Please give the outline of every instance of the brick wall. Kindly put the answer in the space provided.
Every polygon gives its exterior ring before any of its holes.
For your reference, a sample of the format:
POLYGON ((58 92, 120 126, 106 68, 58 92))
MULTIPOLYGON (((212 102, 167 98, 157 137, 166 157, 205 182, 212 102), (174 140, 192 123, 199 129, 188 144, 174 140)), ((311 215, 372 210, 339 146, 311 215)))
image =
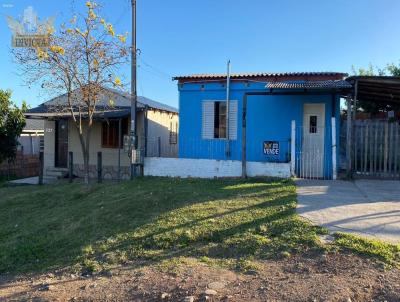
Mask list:
POLYGON ((38 155, 25 155, 20 151, 18 151, 15 160, 9 164, 7 161, 0 163, 0 176, 8 176, 8 175, 20 178, 35 176, 39 175, 39 159, 38 155))

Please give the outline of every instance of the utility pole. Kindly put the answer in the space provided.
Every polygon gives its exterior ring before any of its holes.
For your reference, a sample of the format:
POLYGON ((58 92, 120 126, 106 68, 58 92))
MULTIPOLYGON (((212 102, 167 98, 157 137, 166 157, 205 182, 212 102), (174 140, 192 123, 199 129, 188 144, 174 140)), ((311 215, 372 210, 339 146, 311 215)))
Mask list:
POLYGON ((131 129, 130 133, 131 139, 131 168, 131 181, 136 175, 136 158, 137 156, 136 151, 138 146, 136 128, 137 130, 137 121, 136 117, 137 105, 137 56, 136 33, 136 0, 131 0, 132 8, 132 35, 131 58, 131 129))

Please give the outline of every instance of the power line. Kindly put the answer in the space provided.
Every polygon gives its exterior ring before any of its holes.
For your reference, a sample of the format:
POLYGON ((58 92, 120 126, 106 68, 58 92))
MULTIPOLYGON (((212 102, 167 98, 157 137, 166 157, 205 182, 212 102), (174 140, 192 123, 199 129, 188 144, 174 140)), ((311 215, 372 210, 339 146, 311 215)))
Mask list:
POLYGON ((140 63, 141 61, 143 65, 151 69, 156 73, 164 77, 168 77, 166 78, 172 79, 173 77, 172 75, 162 70, 161 69, 150 64, 143 59, 141 55, 139 57, 140 63))

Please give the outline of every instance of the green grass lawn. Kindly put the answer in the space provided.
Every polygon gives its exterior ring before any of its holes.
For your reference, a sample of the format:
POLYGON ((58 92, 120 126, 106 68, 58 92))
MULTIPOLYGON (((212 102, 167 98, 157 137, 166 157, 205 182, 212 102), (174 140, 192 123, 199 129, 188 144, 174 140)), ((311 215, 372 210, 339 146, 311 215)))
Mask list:
MULTIPOLYGON (((326 231, 313 226, 299 218, 295 212, 296 202, 295 186, 291 180, 240 179, 209 180, 154 178, 143 178, 134 181, 117 184, 96 184, 89 188, 80 184, 66 184, 42 186, 10 187, 0 187, 0 272, 20 273, 49 270, 66 267, 92 271, 100 270, 116 264, 135 262, 146 263, 161 262, 182 257, 192 257, 208 263, 222 263, 244 270, 252 268, 252 260, 281 257, 288 257, 292 254, 311 250, 320 251, 324 249, 318 242, 318 235, 326 231)), ((340 237, 343 248, 378 257, 384 252, 365 253, 369 243, 363 240, 357 242, 349 237, 340 237)), ((385 253, 390 248, 389 256, 382 258, 388 262, 398 261, 399 247, 390 246, 383 249, 385 253)))

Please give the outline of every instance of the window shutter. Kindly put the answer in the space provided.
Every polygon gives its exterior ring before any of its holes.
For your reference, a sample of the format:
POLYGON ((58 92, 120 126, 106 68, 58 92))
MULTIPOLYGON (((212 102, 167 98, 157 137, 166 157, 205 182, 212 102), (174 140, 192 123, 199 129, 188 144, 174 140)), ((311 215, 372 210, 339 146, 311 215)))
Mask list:
POLYGON ((238 101, 234 100, 231 100, 229 104, 229 139, 234 140, 238 139, 237 138, 237 126, 238 106, 238 101))
POLYGON ((202 138, 205 139, 213 139, 214 137, 214 102, 210 101, 203 101, 202 108, 202 138))

